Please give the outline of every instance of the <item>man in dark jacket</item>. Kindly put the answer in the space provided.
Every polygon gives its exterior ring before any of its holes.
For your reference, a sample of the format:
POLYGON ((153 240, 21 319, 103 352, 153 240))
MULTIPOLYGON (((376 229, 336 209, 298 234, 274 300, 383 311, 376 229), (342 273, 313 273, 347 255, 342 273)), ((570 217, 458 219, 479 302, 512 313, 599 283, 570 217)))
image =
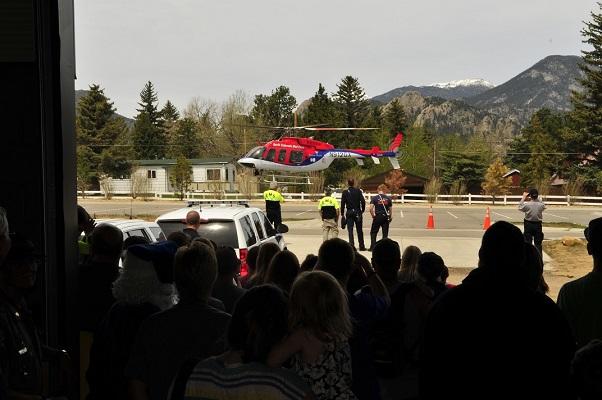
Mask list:
POLYGON ((434 305, 427 318, 421 357, 420 395, 422 399, 464 398, 553 398, 564 399, 571 398, 569 384, 570 363, 574 352, 574 340, 566 320, 552 300, 530 288, 524 264, 525 250, 524 238, 519 228, 507 222, 501 221, 492 225, 484 234, 479 254, 479 264, 460 285, 447 291, 434 305))
POLYGON ((348 189, 342 192, 341 207, 341 214, 346 220, 346 227, 348 231, 350 245, 355 248, 353 230, 354 224, 357 231, 359 250, 366 251, 362 228, 362 216, 365 210, 366 205, 363 193, 358 189, 354 187, 354 179, 348 179, 348 189))

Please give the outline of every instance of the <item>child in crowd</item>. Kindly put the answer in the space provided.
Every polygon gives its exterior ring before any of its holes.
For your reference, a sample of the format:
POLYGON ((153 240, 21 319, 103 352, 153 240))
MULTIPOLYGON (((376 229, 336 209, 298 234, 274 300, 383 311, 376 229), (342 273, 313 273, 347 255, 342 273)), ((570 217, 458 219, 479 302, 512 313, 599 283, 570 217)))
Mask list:
POLYGON ((357 399, 351 390, 351 359, 348 339, 353 331, 345 292, 333 276, 323 271, 303 272, 295 281, 291 290, 289 304, 289 326, 291 333, 285 340, 273 348, 268 358, 268 366, 279 367, 292 357, 292 369, 309 384, 318 399, 357 399))

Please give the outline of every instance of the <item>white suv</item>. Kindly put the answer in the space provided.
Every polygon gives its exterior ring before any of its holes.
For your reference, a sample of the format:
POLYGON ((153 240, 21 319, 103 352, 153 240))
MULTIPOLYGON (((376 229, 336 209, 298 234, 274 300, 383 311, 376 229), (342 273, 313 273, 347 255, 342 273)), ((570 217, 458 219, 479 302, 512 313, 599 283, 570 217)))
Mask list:
POLYGON ((151 243, 166 240, 166 236, 161 229, 161 228, 157 223, 136 219, 98 219, 95 224, 106 223, 113 225, 122 231, 124 240, 129 237, 136 236, 146 238, 151 243))
POLYGON ((274 242, 282 249, 286 248, 283 236, 275 230, 261 209, 250 207, 246 203, 229 202, 200 204, 200 208, 194 201, 191 206, 163 214, 155 220, 167 237, 171 232, 182 231, 185 226, 185 218, 187 213, 192 210, 198 210, 201 217, 201 225, 198 230, 199 235, 212 240, 219 246, 233 247, 241 261, 241 275, 246 275, 247 271, 246 257, 250 249, 267 242, 274 242))

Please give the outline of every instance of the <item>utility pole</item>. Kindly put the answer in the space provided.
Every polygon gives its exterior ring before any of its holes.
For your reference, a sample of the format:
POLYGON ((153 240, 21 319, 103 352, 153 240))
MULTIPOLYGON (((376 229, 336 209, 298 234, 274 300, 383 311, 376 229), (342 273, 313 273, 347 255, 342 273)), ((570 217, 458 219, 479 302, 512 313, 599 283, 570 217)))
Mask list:
POLYGON ((436 141, 437 140, 433 139, 433 176, 436 176, 436 141))

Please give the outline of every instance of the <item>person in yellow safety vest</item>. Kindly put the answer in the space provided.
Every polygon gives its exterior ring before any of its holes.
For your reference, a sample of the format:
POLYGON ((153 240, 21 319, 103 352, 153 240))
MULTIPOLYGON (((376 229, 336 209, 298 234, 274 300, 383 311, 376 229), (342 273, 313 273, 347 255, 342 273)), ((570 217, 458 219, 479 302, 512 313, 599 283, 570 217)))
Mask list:
POLYGON ((264 191, 263 195, 266 203, 266 213, 269 220, 273 225, 276 230, 282 222, 281 213, 281 207, 280 203, 284 203, 284 198, 277 190, 278 187, 276 182, 271 182, 269 190, 264 191))
POLYGON ((322 219, 323 237, 323 242, 329 239, 338 237, 338 220, 340 212, 340 207, 338 201, 334 197, 330 197, 332 192, 330 188, 325 188, 325 196, 320 201, 318 207, 322 219))

